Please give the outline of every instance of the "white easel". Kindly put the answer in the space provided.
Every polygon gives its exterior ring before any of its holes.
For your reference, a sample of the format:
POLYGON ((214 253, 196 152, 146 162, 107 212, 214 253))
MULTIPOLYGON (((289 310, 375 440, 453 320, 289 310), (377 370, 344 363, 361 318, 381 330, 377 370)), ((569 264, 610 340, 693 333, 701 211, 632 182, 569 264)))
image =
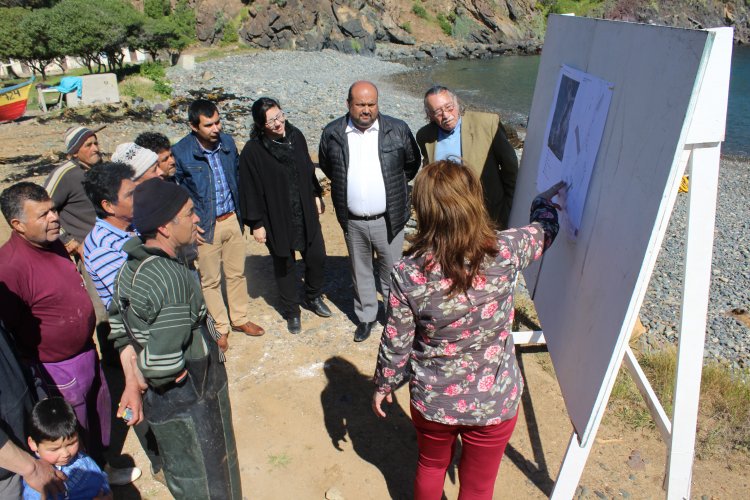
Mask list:
MULTIPOLYGON (((679 328, 677 369, 673 404, 674 414, 671 422, 626 341, 612 361, 618 369, 624 362, 644 398, 655 423, 668 447, 668 458, 665 484, 668 499, 688 499, 690 494, 708 302, 721 144, 724 138, 733 34, 732 28, 710 29, 714 37, 703 78, 694 90, 698 96, 693 109, 688 112, 684 125, 687 129, 678 176, 689 170, 690 176, 684 279, 679 328)), ((577 433, 573 431, 551 498, 568 499, 574 496, 606 407, 600 404, 595 411, 589 426, 586 440, 581 446, 577 433)), ((643 263, 641 277, 633 291, 631 304, 641 304, 655 263, 655 258, 643 263)), ((513 332, 516 345, 546 343, 542 332, 513 332)), ((623 324, 623 331, 631 332, 639 312, 631 306, 623 324)), ((615 382, 615 376, 604 381, 603 400, 608 400, 615 382)), ((668 206, 673 207, 678 193, 675 188, 669 195, 668 206)), ((656 222, 666 226, 667 219, 656 222)), ((656 248, 661 246, 663 231, 656 248)))

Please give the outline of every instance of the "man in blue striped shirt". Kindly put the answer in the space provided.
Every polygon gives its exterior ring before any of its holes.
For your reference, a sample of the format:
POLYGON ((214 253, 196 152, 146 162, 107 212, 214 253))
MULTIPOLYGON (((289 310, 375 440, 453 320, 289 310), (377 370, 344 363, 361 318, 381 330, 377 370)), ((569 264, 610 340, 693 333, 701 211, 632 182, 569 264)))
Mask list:
POLYGON ((103 163, 93 167, 86 173, 83 184, 86 194, 92 202, 97 216, 95 225, 84 241, 84 264, 95 285, 97 293, 107 309, 111 301, 114 289, 114 281, 117 273, 126 259, 126 253, 121 249, 125 242, 135 235, 131 227, 133 215, 133 193, 136 185, 131 179, 134 175, 133 168, 123 163, 103 163))

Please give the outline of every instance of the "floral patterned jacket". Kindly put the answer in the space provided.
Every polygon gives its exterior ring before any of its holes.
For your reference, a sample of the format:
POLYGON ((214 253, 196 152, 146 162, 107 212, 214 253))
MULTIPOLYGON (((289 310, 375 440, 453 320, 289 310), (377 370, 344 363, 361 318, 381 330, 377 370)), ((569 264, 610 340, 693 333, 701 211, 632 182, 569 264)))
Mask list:
POLYGON ((410 379, 411 404, 428 420, 450 425, 491 425, 512 418, 516 413, 523 387, 523 381, 517 364, 511 330, 514 313, 513 306, 514 290, 518 273, 541 255, 552 243, 559 229, 556 210, 546 199, 536 197, 531 206, 531 224, 526 227, 497 232, 498 252, 496 257, 487 257, 469 290, 450 299, 445 298, 450 282, 443 275, 439 265, 434 263, 426 269, 430 256, 402 258, 394 267, 385 328, 382 336, 374 380, 379 392, 388 394, 406 378, 410 379))

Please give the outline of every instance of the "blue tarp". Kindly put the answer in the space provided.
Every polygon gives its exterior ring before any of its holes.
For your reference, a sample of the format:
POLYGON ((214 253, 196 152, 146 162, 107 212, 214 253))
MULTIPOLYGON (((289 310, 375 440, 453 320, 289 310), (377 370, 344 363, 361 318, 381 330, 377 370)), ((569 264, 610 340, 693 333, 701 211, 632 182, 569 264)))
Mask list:
POLYGON ((50 88, 54 89, 62 94, 66 94, 75 90, 77 91, 77 97, 81 99, 82 91, 82 77, 63 77, 58 85, 50 88))

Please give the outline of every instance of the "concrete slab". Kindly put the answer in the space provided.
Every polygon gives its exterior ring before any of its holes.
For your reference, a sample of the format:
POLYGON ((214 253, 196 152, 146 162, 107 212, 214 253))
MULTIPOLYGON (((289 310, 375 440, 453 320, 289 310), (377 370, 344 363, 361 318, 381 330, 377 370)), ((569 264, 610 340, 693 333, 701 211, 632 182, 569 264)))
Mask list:
POLYGON ((190 54, 182 54, 179 58, 178 62, 178 66, 187 71, 193 71, 195 68, 195 56, 190 54))
POLYGON ((66 102, 69 107, 75 107, 83 105, 88 105, 106 103, 115 103, 120 101, 119 92, 116 75, 111 73, 85 75, 82 77, 83 83, 82 96, 79 100, 75 93, 66 95, 66 102))

